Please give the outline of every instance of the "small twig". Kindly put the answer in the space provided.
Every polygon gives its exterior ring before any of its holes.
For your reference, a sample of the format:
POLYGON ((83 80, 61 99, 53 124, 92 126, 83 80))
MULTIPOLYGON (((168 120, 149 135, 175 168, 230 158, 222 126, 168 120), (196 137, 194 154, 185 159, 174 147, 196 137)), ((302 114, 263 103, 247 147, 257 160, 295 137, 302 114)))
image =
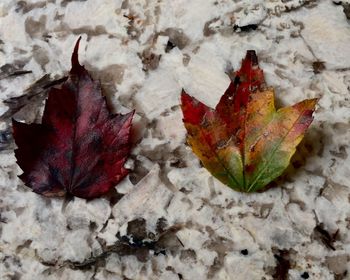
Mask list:
POLYGON ((8 77, 12 77, 19 76, 31 73, 33 72, 30 70, 18 70, 20 71, 16 71, 8 75, 8 77))

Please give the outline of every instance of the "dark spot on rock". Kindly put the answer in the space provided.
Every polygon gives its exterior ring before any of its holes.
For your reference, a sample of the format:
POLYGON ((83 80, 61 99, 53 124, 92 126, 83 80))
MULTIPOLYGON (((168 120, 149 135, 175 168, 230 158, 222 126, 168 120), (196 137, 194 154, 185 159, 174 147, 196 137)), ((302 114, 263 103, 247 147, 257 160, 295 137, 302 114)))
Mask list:
POLYGON ((249 254, 247 253, 249 253, 247 249, 243 249, 242 251, 241 249, 241 254, 245 256, 249 254))
POLYGON ((186 47, 190 41, 190 40, 187 36, 183 31, 182 29, 176 28, 168 28, 163 31, 159 32, 159 35, 166 36, 168 36, 171 43, 172 44, 180 49, 180 50, 186 47))
POLYGON ((339 145, 338 151, 332 150, 330 150, 330 152, 333 156, 343 159, 347 159, 348 155, 347 150, 348 146, 346 145, 341 145, 340 147, 339 145))
POLYGON ((210 239, 203 244, 203 247, 208 249, 217 253, 217 257, 215 257, 213 264, 209 267, 207 275, 208 280, 209 279, 215 279, 215 276, 218 271, 224 266, 225 261, 225 257, 227 253, 233 250, 234 243, 230 240, 224 237, 217 235, 213 229, 208 226, 205 228, 208 233, 210 239))
POLYGON ((129 179, 132 184, 135 185, 144 177, 145 177, 149 170, 144 167, 141 161, 136 158, 134 158, 134 168, 130 171, 129 175, 129 179))
POLYGON ((120 193, 114 188, 112 188, 108 194, 108 197, 110 202, 110 206, 112 207, 125 195, 120 193))
POLYGON ((186 189, 187 188, 182 187, 179 191, 184 193, 185 194, 191 193, 192 192, 186 189))
POLYGON ((19 254, 22 250, 26 248, 30 248, 30 246, 32 242, 32 240, 26 240, 23 244, 18 246, 16 249, 16 254, 19 254))
POLYGON ((177 237, 176 233, 184 227, 181 225, 174 225, 172 226, 167 228, 165 231, 158 235, 158 239, 156 243, 155 249, 159 251, 160 250, 162 250, 166 249, 170 251, 173 251, 178 250, 179 247, 183 247, 184 246, 180 239, 177 237))
POLYGON ((182 107, 179 105, 175 105, 173 106, 172 107, 171 105, 170 110, 174 112, 180 109, 182 107))
POLYGON ((143 67, 143 71, 148 72, 146 71, 152 70, 156 70, 154 69, 158 68, 160 59, 161 59, 161 55, 158 55, 154 53, 149 49, 145 50, 140 54, 140 52, 138 55, 142 61, 143 67))
POLYGON ((183 64, 184 66, 188 66, 189 63, 191 59, 190 55, 186 54, 183 54, 183 64))
POLYGON ((152 232, 148 232, 147 237, 148 239, 155 240, 156 239, 156 235, 152 232))
POLYGON ((33 17, 28 17, 25 21, 25 29, 26 33, 28 33, 31 38, 41 38, 44 33, 46 30, 46 19, 47 19, 46 15, 42 15, 39 19, 40 20, 34 20, 33 17))
POLYGON ((347 270, 342 274, 334 274, 334 280, 344 280, 348 279, 348 272, 347 270))
MULTIPOLYGON (((309 9, 313 8, 317 6, 317 0, 302 0, 304 1, 299 1, 299 5, 292 5, 288 6, 286 5, 282 8, 284 8, 284 12, 290 12, 298 10, 304 7, 309 9)), ((281 2, 288 2, 291 0, 285 0, 281 2)))
POLYGON ((180 259, 181 261, 188 262, 190 260, 195 261, 197 257, 196 254, 196 252, 192 249, 185 249, 187 250, 182 250, 180 254, 180 259))
POLYGON ((310 278, 309 277, 309 276, 308 272, 303 272, 305 273, 301 274, 301 278, 306 279, 310 278))
POLYGON ((324 225, 321 223, 314 228, 313 237, 318 240, 325 245, 325 246, 334 251, 336 250, 334 246, 334 241, 335 243, 339 230, 339 228, 335 233, 331 234, 327 231, 324 229, 324 225))
POLYGON ((171 271, 175 273, 175 269, 171 266, 167 266, 165 269, 168 271, 171 271))
POLYGON ((121 5, 121 9, 127 9, 129 5, 129 0, 123 0, 123 1, 121 5))
MULTIPOLYGON (((5 223, 6 224, 7 223, 7 219, 2 217, 0 212, 0 223, 5 223)), ((2 228, 0 228, 0 235, 2 231, 2 228)))
POLYGON ((88 0, 64 0, 61 2, 61 6, 64 7, 66 7, 68 3, 75 2, 85 2, 88 0))
POLYGON ((142 240, 146 238, 147 238, 146 223, 145 219, 141 218, 133 220, 129 222, 128 223, 127 230, 127 234, 132 236, 134 240, 135 239, 142 240))
POLYGON ((288 278, 288 272, 291 266, 291 264, 289 258, 289 251, 287 250, 278 250, 278 253, 274 254, 274 256, 276 260, 276 266, 274 272, 273 276, 272 274, 273 279, 280 280, 287 280, 288 278))
POLYGON ((170 165, 171 167, 180 168, 186 168, 187 166, 186 162, 178 158, 179 159, 175 159, 171 160, 170 165))
POLYGON ((176 235, 176 232, 180 230, 183 227, 176 225, 172 226, 165 230, 164 232, 157 235, 146 231, 146 221, 141 218, 129 222, 127 230, 128 235, 124 236, 120 236, 119 231, 116 235, 119 241, 108 249, 108 252, 116 252, 120 255, 135 255, 139 261, 144 262, 148 260, 150 252, 151 251, 156 255, 162 254, 166 256, 166 251, 170 250, 171 251, 176 249, 179 244, 179 240, 176 235))
MULTIPOLYGON (((72 33, 76 35, 87 34, 87 38, 88 42, 93 36, 98 36, 104 34, 108 34, 107 30, 106 29, 103 25, 98 25, 93 28, 90 26, 83 26, 79 28, 71 29, 72 33)), ((69 29, 68 25, 67 27, 66 25, 65 29, 69 29)))
POLYGON ((164 232, 168 225, 166 218, 162 217, 158 219, 156 226, 156 230, 159 234, 160 233, 164 232))
POLYGON ((177 46, 169 40, 168 40, 165 50, 166 54, 167 53, 175 47, 177 46))
POLYGON ((203 34, 206 38, 207 37, 216 33, 215 29, 211 28, 210 25, 215 22, 219 20, 219 18, 214 18, 214 19, 207 21, 204 26, 203 30, 203 34))
POLYGON ((248 24, 250 25, 242 26, 234 25, 233 29, 234 29, 235 32, 248 32, 254 30, 255 30, 259 27, 258 26, 257 24, 248 24))
POLYGON ((143 25, 139 24, 142 22, 140 18, 137 17, 137 15, 133 14, 133 11, 130 11, 129 14, 124 14, 123 16, 129 20, 127 28, 127 33, 132 40, 138 40, 144 29, 143 25))
POLYGON ((92 221, 90 221, 89 226, 90 231, 95 231, 97 228, 98 227, 96 223, 92 221))
POLYGON ((30 3, 27 1, 21 1, 17 2, 15 10, 17 12, 22 12, 23 14, 27 13, 32 10, 34 9, 38 9, 43 8, 49 3, 54 3, 54 0, 50 0, 48 1, 43 1, 34 3, 30 3))
POLYGON ((347 266, 350 260, 350 256, 348 254, 344 253, 344 254, 335 255, 331 256, 326 256, 324 264, 328 267, 329 271, 333 273, 335 277, 335 279, 348 279, 344 277, 347 275, 347 266))
POLYGON ((5 130, 0 131, 0 151, 10 147, 10 143, 11 144, 13 139, 12 136, 12 130, 11 132, 10 128, 8 128, 5 130))
POLYGON ((292 162, 293 167, 296 169, 298 169, 303 166, 303 163, 299 161, 296 160, 292 162))
POLYGON ((350 20, 350 3, 342 3, 343 9, 343 11, 347 19, 350 20))
POLYGON ((314 61, 312 64, 314 74, 316 74, 320 73, 324 70, 326 69, 325 64, 323 61, 316 60, 318 61, 314 61))
POLYGON ((18 273, 20 272, 16 272, 8 279, 13 280, 20 280, 22 278, 22 274, 18 273))
POLYGON ((15 10, 16 13, 17 11, 17 13, 24 10, 27 4, 26 1, 20 1, 18 2, 17 2, 15 10))
POLYGON ((100 73, 97 77, 100 81, 101 81, 102 85, 108 84, 112 84, 117 83, 115 84, 120 84, 122 83, 125 71, 126 65, 120 64, 113 64, 106 67, 100 71, 95 71, 100 73))
POLYGON ((17 61, 12 62, 14 63, 8 64, 10 63, 5 64, 0 67, 1 74, 0 75, 0 79, 2 79, 11 76, 18 71, 21 71, 25 65, 25 63, 23 62, 17 61))

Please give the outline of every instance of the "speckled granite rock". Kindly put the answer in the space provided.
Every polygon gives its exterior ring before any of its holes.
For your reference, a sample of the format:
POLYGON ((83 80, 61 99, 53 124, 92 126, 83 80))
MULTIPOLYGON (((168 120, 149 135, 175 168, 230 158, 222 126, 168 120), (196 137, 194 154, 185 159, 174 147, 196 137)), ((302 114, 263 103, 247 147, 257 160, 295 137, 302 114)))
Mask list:
POLYGON ((350 147, 350 22, 346 17, 346 6, 349 1, 283 0, 252 1, 156 0, 75 0, 21 1, 1 0, 0 5, 0 114, 6 113, 1 121, 0 154, 0 279, 9 279, 301 279, 350 279, 350 147), (72 49, 79 35, 83 37, 80 53, 81 60, 94 77, 100 79, 112 109, 127 111, 135 107, 134 135, 135 147, 127 165, 134 171, 118 186, 118 192, 102 198, 89 201, 76 198, 48 199, 33 193, 15 176, 21 173, 15 162, 8 121, 14 113, 16 118, 31 122, 39 119, 47 88, 67 73, 72 49), (278 104, 288 105, 306 98, 321 97, 315 119, 288 171, 273 187, 263 193, 249 195, 235 192, 218 182, 202 167, 185 143, 185 131, 179 106, 179 95, 182 88, 213 107, 230 82, 224 71, 237 68, 246 49, 256 49, 269 86, 275 87, 278 104))

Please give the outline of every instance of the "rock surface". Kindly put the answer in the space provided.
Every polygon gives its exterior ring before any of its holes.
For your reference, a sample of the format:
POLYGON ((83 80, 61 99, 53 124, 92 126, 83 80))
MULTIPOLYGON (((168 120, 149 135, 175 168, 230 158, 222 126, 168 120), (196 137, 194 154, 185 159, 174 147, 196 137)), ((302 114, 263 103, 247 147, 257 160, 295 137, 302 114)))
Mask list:
POLYGON ((70 0, 24 1, 2 0, 0 4, 0 114, 7 112, 0 120, 0 279, 217 279, 350 279, 350 145, 350 24, 346 11, 350 1, 308 0, 256 0, 252 1, 150 0, 70 0), (77 198, 48 199, 31 192, 17 177, 21 172, 16 163, 8 124, 11 116, 29 122, 39 120, 47 87, 69 71, 72 48, 79 35, 83 37, 80 50, 80 60, 96 79, 100 79, 111 108, 125 112, 135 107, 134 134, 135 147, 127 166, 132 170, 113 196, 88 201, 77 198), (320 97, 315 119, 285 175, 267 192, 247 195, 235 192, 215 180, 199 163, 185 142, 186 135, 179 106, 179 96, 182 88, 210 106, 214 106, 229 84, 229 79, 225 72, 238 68, 247 49, 256 49, 268 84, 275 87, 278 105, 289 105, 306 98, 320 97))

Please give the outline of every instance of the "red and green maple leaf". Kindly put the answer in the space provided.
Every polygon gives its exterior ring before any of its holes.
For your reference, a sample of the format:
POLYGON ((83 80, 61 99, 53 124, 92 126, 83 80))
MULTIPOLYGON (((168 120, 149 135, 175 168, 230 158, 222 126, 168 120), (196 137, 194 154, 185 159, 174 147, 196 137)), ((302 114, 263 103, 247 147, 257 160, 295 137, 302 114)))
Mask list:
POLYGON ((274 89, 266 87, 262 70, 258 67, 258 61, 255 51, 247 51, 246 57, 243 59, 241 69, 235 73, 233 80, 214 110, 189 95, 184 90, 181 96, 183 116, 183 120, 188 133, 187 140, 193 151, 201 161, 205 168, 209 170, 216 178, 233 189, 244 192, 252 192, 263 189, 266 185, 281 175, 289 164, 291 158, 313 119, 313 113, 318 99, 308 99, 294 105, 276 110, 274 103, 274 89))
POLYGON ((97 197, 107 192, 126 176, 128 172, 123 166, 130 152, 130 131, 133 113, 112 115, 109 111, 105 99, 101 93, 100 83, 93 80, 84 67, 80 65, 78 60, 79 38, 72 55, 72 67, 67 81, 62 84, 61 88, 54 88, 50 90, 45 106, 41 124, 26 124, 13 120, 13 133, 15 141, 18 147, 15 151, 17 162, 24 173, 18 177, 35 192, 47 196, 61 196, 67 193, 84 198, 92 198, 97 197))

